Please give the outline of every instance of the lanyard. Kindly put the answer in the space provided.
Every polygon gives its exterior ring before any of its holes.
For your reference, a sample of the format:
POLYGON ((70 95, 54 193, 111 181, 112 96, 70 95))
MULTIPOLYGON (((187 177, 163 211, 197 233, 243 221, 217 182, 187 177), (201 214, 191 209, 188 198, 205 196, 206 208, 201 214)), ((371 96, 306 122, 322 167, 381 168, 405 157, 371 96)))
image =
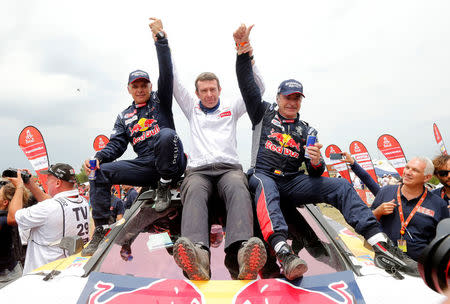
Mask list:
POLYGON ((442 187, 443 189, 441 191, 441 198, 444 199, 445 193, 445 189, 446 188, 442 187))
POLYGON ((398 207, 401 224, 400 234, 403 236, 405 233, 406 228, 410 221, 421 205, 425 199, 425 198, 427 194, 427 190, 425 187, 425 190, 422 196, 414 208, 411 212, 405 222, 404 218, 401 197, 401 186, 398 187, 397 195, 398 207))

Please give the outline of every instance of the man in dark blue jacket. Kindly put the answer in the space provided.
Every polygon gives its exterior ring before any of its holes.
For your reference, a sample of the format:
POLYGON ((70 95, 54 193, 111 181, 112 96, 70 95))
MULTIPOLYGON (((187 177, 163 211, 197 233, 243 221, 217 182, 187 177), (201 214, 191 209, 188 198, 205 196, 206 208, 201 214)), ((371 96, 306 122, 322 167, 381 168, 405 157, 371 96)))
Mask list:
POLYGON ((253 127, 253 145, 249 189, 255 193, 255 202, 258 220, 265 240, 272 246, 283 269, 286 278, 293 279, 300 277, 307 271, 307 264, 295 254, 287 243, 288 228, 280 207, 280 199, 297 204, 327 202, 340 210, 347 222, 359 233, 365 237, 375 250, 375 265, 388 269, 394 267, 408 273, 418 275, 416 263, 398 251, 381 231, 380 226, 370 210, 360 198, 354 189, 346 180, 320 177, 324 170, 324 163, 320 153, 321 144, 317 143, 313 146, 306 148, 307 135, 318 133, 299 117, 301 102, 304 97, 302 84, 294 79, 284 80, 278 88, 276 105, 263 101, 261 94, 254 80, 249 52, 251 48, 248 37, 251 26, 244 34, 235 32, 234 36, 238 51, 236 69, 239 86, 253 127), (304 162, 309 175, 304 174, 300 167, 304 162), (310 155, 305 158, 305 150, 310 155))
POLYGON ((423 250, 435 237, 437 224, 442 220, 449 216, 447 203, 438 196, 428 191, 424 185, 432 176, 434 169, 433 163, 427 157, 416 157, 412 159, 406 164, 403 176, 403 183, 400 185, 388 185, 381 188, 370 176, 348 153, 344 152, 345 157, 344 161, 349 163, 352 170, 363 182, 367 184, 369 189, 376 197, 371 207, 375 216, 380 223, 383 230, 389 238, 397 242, 397 246, 411 258, 417 260, 423 250))
MULTIPOLYGON (((140 69, 130 73, 128 83, 128 91, 133 98, 133 103, 118 115, 109 142, 104 149, 96 153, 95 158, 97 162, 96 179, 90 181, 90 200, 92 207, 92 214, 96 228, 93 238, 88 247, 83 250, 82 255, 92 255, 104 235, 102 225, 108 224, 110 203, 110 189, 112 184, 126 184, 139 186, 158 185, 154 208, 158 213, 168 208, 170 201, 170 184, 182 175, 186 166, 186 157, 184 153, 182 143, 175 131, 172 108, 173 77, 171 55, 167 39, 160 20, 151 17, 150 25, 155 43, 159 65, 158 91, 152 91, 152 85, 149 75, 140 69), (138 156, 134 159, 114 161, 126 151, 129 142, 138 156)), ((89 160, 85 160, 84 169, 89 173, 89 160)))
POLYGON ((122 189, 124 190, 124 199, 123 197, 124 205, 125 209, 129 209, 132 205, 136 199, 138 195, 138 193, 134 187, 129 185, 122 185, 122 189))

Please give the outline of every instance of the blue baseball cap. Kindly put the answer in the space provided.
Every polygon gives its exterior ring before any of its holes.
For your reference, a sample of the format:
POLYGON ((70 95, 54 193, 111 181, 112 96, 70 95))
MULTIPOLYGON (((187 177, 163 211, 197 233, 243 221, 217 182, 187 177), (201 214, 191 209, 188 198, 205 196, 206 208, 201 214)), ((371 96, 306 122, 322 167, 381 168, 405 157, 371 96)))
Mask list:
POLYGON ((279 86, 277 94, 286 95, 284 96, 290 95, 295 93, 299 93, 304 97, 305 97, 303 93, 303 88, 302 84, 298 81, 293 79, 290 79, 283 81, 279 86))
POLYGON ((130 84, 139 79, 144 79, 150 82, 150 79, 148 73, 144 71, 140 70, 137 70, 130 73, 129 76, 128 84, 130 84))

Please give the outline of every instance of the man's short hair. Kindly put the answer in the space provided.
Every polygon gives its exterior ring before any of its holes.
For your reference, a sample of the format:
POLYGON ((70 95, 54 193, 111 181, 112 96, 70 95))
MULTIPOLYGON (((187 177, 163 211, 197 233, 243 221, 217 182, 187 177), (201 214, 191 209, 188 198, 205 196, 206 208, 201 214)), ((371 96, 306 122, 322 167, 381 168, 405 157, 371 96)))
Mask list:
POLYGON ((450 155, 439 155, 433 159, 433 164, 435 168, 435 172, 443 168, 450 159, 450 155))
POLYGON ((434 173, 434 167, 433 162, 429 159, 431 158, 420 156, 413 157, 425 163, 426 165, 424 172, 424 175, 433 175, 434 173))
POLYGON ((201 81, 209 81, 216 80, 217 82, 218 87, 220 90, 220 82, 218 78, 214 73, 210 72, 204 72, 199 75, 198 76, 195 81, 195 86, 197 93, 198 91, 198 82, 201 81))
MULTIPOLYGON (((4 198, 8 200, 9 201, 11 201, 15 193, 16 189, 16 188, 11 182, 7 182, 2 188, 5 190, 3 190, 4 198)), ((30 194, 28 190, 24 189, 22 198, 22 202, 24 206, 26 206, 30 196, 30 194)))

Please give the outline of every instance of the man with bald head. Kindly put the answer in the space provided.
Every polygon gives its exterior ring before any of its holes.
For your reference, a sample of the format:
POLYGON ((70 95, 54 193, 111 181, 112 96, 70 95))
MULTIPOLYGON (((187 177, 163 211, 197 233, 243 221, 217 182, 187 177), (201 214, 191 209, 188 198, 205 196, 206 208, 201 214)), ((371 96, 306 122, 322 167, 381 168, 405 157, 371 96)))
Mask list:
POLYGON ((447 205, 445 201, 427 190, 424 184, 430 180, 434 171, 434 166, 430 159, 423 157, 415 157, 408 162, 403 173, 403 183, 399 185, 388 185, 380 189, 371 207, 375 216, 381 224, 383 231, 393 240, 397 242, 398 247, 410 257, 416 261, 422 251, 430 242, 435 237, 436 227, 439 221, 449 216, 447 205))

